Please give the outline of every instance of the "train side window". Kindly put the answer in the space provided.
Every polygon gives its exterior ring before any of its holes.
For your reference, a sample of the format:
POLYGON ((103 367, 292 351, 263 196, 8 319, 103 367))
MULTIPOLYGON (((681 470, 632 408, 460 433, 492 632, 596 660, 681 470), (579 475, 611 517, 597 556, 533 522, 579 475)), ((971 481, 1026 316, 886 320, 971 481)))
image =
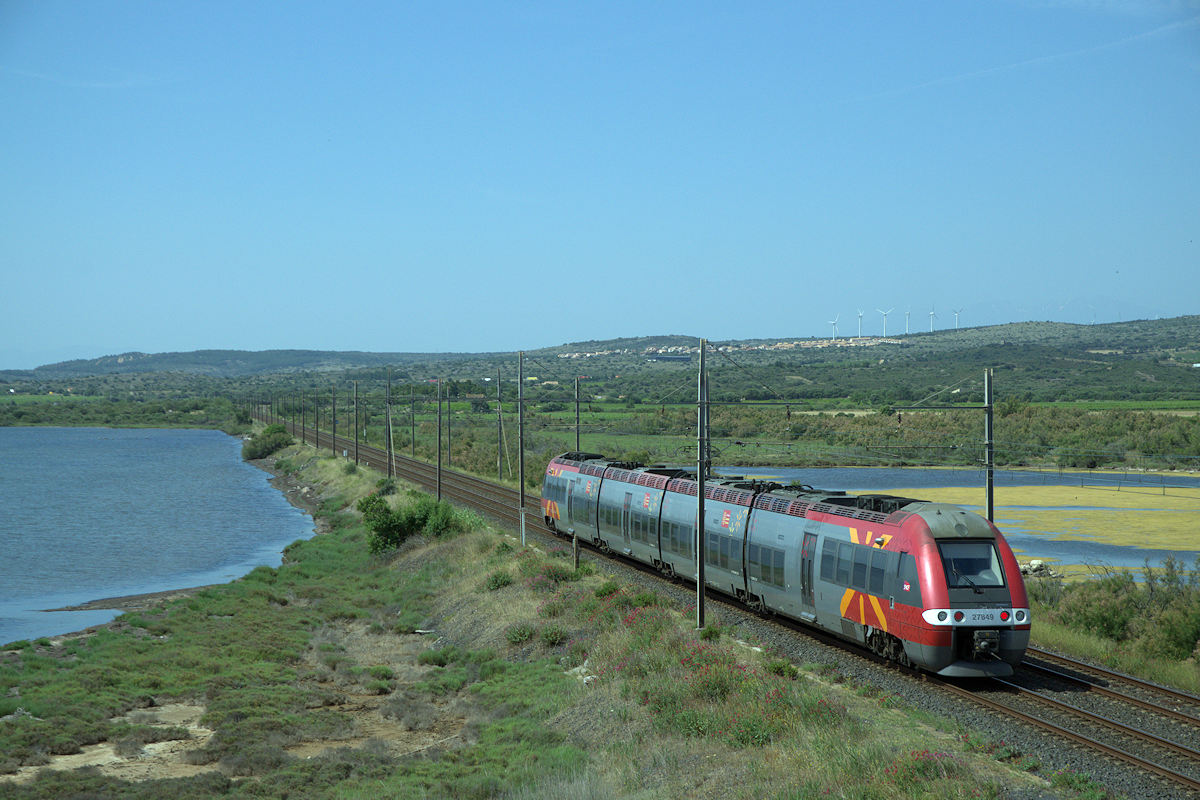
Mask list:
POLYGON ((838 555, 836 569, 835 582, 839 585, 848 587, 850 584, 850 574, 852 562, 852 546, 847 542, 840 542, 838 545, 838 555))
POLYGON ((784 572, 785 560, 785 552, 780 550, 772 550, 772 558, 773 562, 772 577, 771 583, 782 588, 785 586, 785 576, 784 572))
POLYGON ((748 577, 755 579, 762 579, 763 577, 760 565, 759 546, 755 544, 750 544, 748 548, 748 577))
POLYGON ((856 589, 864 591, 867 589, 867 579, 868 567, 871 554, 870 548, 861 546, 854 546, 854 559, 851 586, 856 589))
POLYGON ((837 556, 837 542, 827 536, 823 543, 822 550, 820 572, 821 579, 825 581, 833 581, 835 576, 837 556))
POLYGON ((871 555, 869 589, 869 593, 876 596, 883 596, 886 591, 886 582, 885 578, 890 561, 894 554, 880 549, 873 549, 871 555))

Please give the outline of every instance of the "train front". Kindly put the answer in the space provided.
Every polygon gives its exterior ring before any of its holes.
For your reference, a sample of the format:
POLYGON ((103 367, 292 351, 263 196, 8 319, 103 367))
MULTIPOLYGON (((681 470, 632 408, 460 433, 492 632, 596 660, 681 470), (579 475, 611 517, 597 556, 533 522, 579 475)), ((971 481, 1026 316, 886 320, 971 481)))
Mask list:
POLYGON ((1021 661, 1030 637, 1029 604, 1019 566, 1006 540, 987 519, 958 507, 933 502, 906 508, 914 514, 905 521, 916 547, 922 602, 921 618, 905 645, 909 658, 938 674, 953 677, 1008 676, 1021 661))

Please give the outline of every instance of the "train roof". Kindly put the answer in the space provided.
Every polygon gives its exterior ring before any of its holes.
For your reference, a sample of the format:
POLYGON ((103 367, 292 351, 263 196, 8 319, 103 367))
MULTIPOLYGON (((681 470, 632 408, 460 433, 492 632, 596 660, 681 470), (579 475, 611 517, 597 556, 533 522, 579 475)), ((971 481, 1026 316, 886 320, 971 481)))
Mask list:
MULTIPOLYGON (((878 494, 852 495, 840 490, 819 490, 804 484, 784 485, 774 482, 734 477, 706 479, 706 498, 719 502, 748 506, 804 518, 812 511, 880 523, 887 521, 898 512, 913 513, 915 507, 943 507, 917 499, 878 494)), ((615 461, 595 453, 571 452, 560 456, 554 460, 572 462, 581 473, 610 478, 651 488, 664 489, 693 496, 697 494, 697 468, 667 465, 644 465, 634 462, 615 461)))

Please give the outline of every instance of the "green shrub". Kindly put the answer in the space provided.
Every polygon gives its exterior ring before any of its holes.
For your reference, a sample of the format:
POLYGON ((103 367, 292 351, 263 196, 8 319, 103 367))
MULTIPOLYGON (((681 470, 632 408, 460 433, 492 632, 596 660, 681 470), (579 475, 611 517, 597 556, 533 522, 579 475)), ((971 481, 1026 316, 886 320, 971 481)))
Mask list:
POLYGON ((1110 574, 1096 580, 1088 581, 1075 585, 1062 601, 1056 616, 1064 623, 1119 642, 1126 638, 1129 625, 1139 611, 1137 599, 1138 590, 1132 576, 1124 572, 1110 574))
POLYGON ((659 605, 660 599, 657 593, 649 590, 643 590, 636 593, 632 599, 634 606, 639 607, 650 607, 659 605))
POLYGON ((766 664, 766 669, 769 673, 793 680, 797 679, 799 675, 799 671, 794 665, 787 661, 782 659, 773 659, 766 664))
POLYGON ((595 589, 595 596, 598 598, 603 598, 608 597, 616 593, 620 588, 616 582, 612 581, 607 581, 595 589))
POLYGON ((506 638, 510 644, 519 646, 528 642, 532 639, 535 634, 536 630, 534 626, 527 622, 518 622, 508 627, 505 632, 506 638))
POLYGON ((563 644, 569 640, 570 636, 567 630, 557 625, 549 625, 541 631, 540 637, 543 644, 547 647, 553 648, 563 644))
POLYGON ((282 425, 269 425, 261 432, 248 439, 243 443, 242 456, 244 460, 251 460, 264 458, 293 443, 293 439, 282 425))
POLYGON ((368 545, 370 552, 374 554, 396 548, 412 535, 422 532, 437 536, 466 530, 468 526, 455 508, 444 501, 437 501, 427 495, 420 495, 415 502, 396 511, 392 510, 379 494, 375 493, 360 499, 357 506, 370 533, 368 545))
POLYGON ((486 589, 490 591, 495 591, 512 584, 513 580, 510 574, 504 570, 499 570, 490 574, 486 580, 485 585, 486 589))

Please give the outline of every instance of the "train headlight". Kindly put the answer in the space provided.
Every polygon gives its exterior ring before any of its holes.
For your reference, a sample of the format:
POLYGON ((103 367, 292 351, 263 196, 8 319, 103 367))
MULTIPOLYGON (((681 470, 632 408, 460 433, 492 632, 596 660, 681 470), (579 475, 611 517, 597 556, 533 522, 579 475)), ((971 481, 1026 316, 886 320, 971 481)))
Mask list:
POLYGON ((945 622, 948 616, 947 611, 938 611, 937 618, 939 622, 945 622))
POLYGON ((1025 610, 1017 610, 1015 613, 1015 618, 1018 623, 1024 622, 1026 615, 1025 610))
POLYGON ((964 613, 961 611, 956 611, 954 614, 954 622, 962 622, 965 617, 964 613))

